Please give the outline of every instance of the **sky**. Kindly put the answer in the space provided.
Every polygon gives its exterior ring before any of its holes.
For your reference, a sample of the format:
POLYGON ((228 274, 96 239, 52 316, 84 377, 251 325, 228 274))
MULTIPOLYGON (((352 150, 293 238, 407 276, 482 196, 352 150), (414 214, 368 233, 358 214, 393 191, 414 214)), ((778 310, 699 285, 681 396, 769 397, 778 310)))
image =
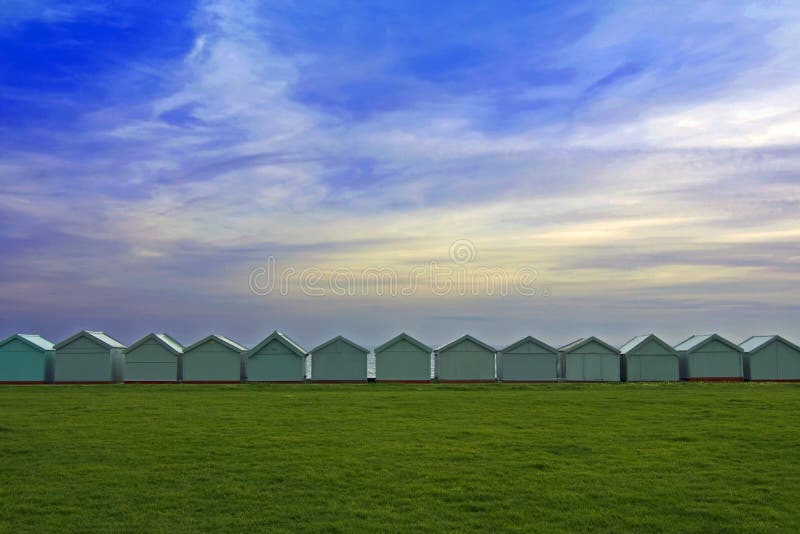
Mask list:
POLYGON ((530 334, 556 346, 592 334, 618 346, 637 334, 655 333, 673 344, 693 334, 717 332, 737 343, 752 335, 778 333, 800 341, 800 4, 792 2, 491 1, 272 1, 126 2, 7 0, 0 2, 0 336, 23 331, 58 341, 81 329, 102 330, 128 344, 150 332, 168 332, 186 345, 214 332, 251 346, 277 328, 309 349, 339 333, 371 348, 404 331, 435 347, 468 332, 500 348, 530 334), (408 290, 391 294, 392 275, 408 290), (434 267, 453 285, 432 280, 434 267))

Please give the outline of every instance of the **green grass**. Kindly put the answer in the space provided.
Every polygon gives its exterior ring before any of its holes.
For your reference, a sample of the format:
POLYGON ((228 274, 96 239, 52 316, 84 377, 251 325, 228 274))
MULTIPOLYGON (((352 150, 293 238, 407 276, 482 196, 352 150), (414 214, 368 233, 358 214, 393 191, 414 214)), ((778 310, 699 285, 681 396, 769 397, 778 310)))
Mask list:
POLYGON ((589 531, 800 531, 800 386, 771 384, 551 385, 371 385, 105 386, 0 387, 0 532, 85 531, 330 531, 589 531))

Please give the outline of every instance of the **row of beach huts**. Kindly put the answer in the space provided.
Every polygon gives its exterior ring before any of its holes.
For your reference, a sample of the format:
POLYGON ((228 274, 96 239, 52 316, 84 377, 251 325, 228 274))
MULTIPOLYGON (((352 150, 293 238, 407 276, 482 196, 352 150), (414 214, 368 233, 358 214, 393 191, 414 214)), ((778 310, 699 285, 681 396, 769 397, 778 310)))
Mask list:
MULTIPOLYGON (((598 382, 676 381, 681 380, 724 381, 756 380, 775 381, 800 381, 800 347, 778 335, 750 337, 738 345, 715 334, 695 335, 673 347, 652 334, 634 337, 619 349, 595 337, 580 339, 557 349, 530 336, 499 350, 467 334, 435 350, 403 332, 374 350, 375 380, 390 382, 427 382, 433 380, 459 382, 549 382, 553 381, 598 382)), ((0 383, 63 383, 152 382, 159 383, 306 382, 364 382, 368 380, 368 349, 340 335, 308 352, 281 332, 275 331, 251 349, 223 336, 211 335, 187 347, 165 334, 150 334, 128 347, 103 332, 82 331, 55 345, 38 335, 16 334, 0 341, 0 383)))

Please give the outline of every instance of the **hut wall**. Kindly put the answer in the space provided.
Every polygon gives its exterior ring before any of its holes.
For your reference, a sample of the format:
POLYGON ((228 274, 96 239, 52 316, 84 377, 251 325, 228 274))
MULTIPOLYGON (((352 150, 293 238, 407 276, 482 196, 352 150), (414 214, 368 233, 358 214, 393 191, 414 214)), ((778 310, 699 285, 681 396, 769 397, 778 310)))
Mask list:
POLYGON ((275 338, 256 353, 251 355, 247 359, 247 377, 249 381, 299 382, 305 380, 305 358, 298 355, 275 338))
POLYGON ((467 339, 438 354, 438 371, 440 380, 453 380, 457 381, 464 380, 493 380, 495 376, 495 354, 468 339, 467 339))
POLYGON ((13 339, 0 348, 0 382, 41 382, 50 381, 49 372, 52 365, 53 351, 37 350, 19 339, 13 339))
POLYGON ((431 380, 431 353, 426 351, 404 339, 401 339, 375 355, 376 363, 376 380, 394 380, 398 381, 407 380, 431 380))
MULTIPOLYGON (((55 382, 109 382, 115 380, 118 376, 112 363, 111 351, 85 337, 81 337, 56 351, 55 372, 55 382)), ((119 355, 115 358, 119 362, 119 355)))
POLYGON ((161 382, 173 382, 178 380, 179 357, 167 349, 157 341, 152 338, 125 354, 125 380, 136 382, 156 381, 161 382))

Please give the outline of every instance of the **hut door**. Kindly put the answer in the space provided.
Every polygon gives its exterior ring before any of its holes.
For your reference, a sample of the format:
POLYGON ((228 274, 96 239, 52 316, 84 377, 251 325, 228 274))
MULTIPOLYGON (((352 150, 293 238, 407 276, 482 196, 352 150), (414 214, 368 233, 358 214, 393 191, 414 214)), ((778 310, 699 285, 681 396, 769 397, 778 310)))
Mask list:
POLYGON ((603 376, 603 356, 596 354, 587 354, 583 356, 584 360, 584 373, 583 380, 602 380, 603 376))
POLYGON ((637 357, 632 357, 630 356, 626 358, 627 380, 639 380, 642 378, 641 367, 641 358, 637 357))

